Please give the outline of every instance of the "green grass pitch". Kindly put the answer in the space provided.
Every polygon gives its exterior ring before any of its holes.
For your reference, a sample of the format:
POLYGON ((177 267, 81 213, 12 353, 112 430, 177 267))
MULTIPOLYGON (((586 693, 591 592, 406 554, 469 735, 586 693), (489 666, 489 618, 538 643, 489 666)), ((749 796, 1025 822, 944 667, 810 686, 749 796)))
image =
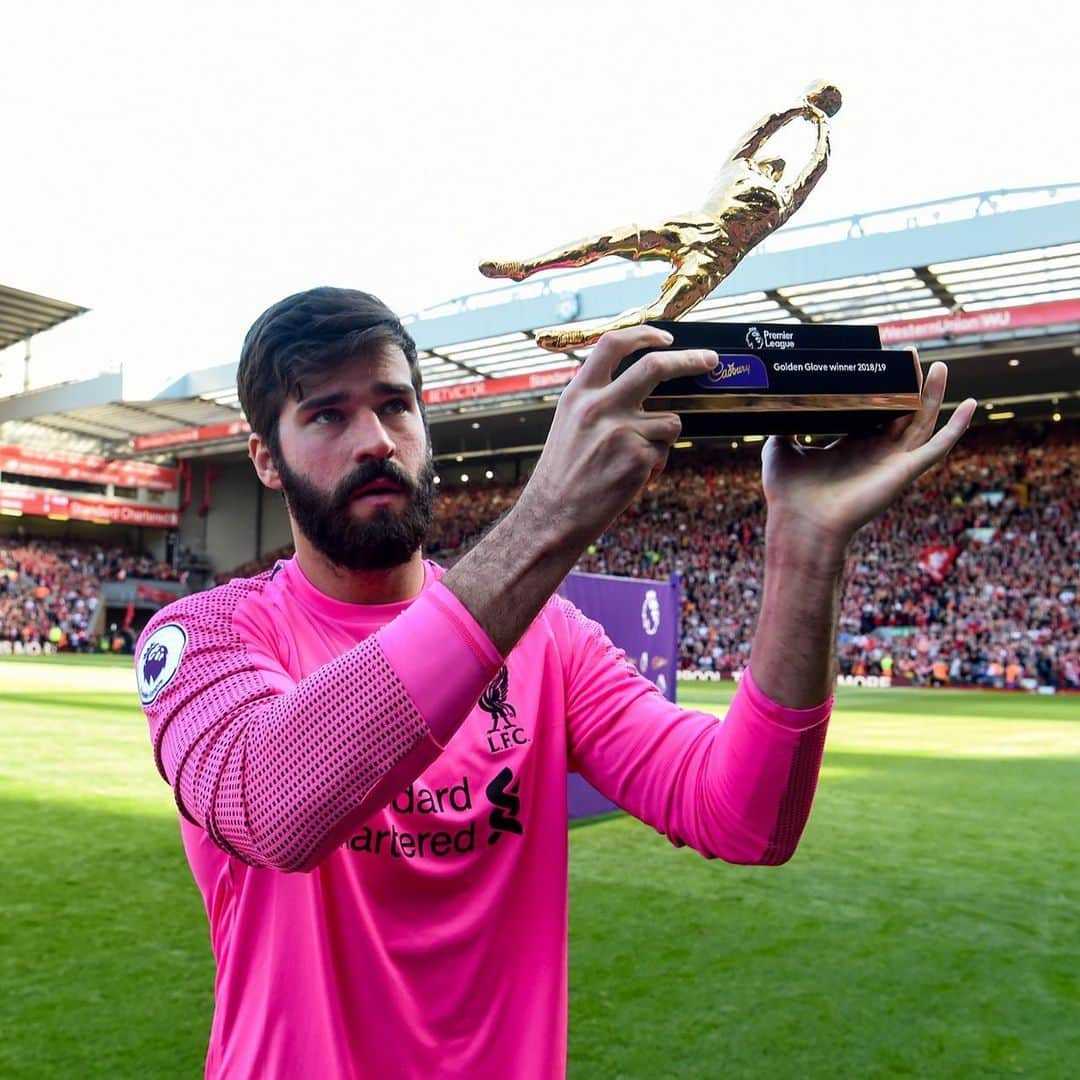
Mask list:
MULTIPOLYGON (((1080 699, 962 692, 847 690, 839 695, 815 809, 798 854, 783 868, 737 868, 674 849, 649 829, 621 815, 573 829, 571 848, 571 1075, 576 1078, 1076 1076, 1080 1068, 1080 848, 1076 839, 1080 781, 1080 699)), ((212 966, 202 906, 184 862, 171 797, 154 771, 129 669, 108 657, 74 661, 0 661, 0 852, 4 885, 0 889, 0 1077, 199 1077, 212 1002, 212 966)), ((722 711, 731 688, 690 684, 681 695, 685 704, 722 711)))

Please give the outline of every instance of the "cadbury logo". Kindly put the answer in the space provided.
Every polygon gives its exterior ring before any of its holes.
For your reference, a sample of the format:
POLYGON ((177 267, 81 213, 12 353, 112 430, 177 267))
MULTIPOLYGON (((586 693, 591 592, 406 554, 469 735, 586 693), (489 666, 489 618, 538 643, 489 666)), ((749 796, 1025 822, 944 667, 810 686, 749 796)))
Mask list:
POLYGON ((711 377, 718 381, 735 377, 735 376, 749 373, 751 369, 750 364, 737 364, 733 362, 725 363, 721 362, 715 367, 711 373, 711 377))
POLYGON ((719 356, 717 365, 706 375, 695 377, 694 382, 705 389, 760 388, 768 387, 769 382, 764 363, 759 357, 741 354, 728 354, 719 356))

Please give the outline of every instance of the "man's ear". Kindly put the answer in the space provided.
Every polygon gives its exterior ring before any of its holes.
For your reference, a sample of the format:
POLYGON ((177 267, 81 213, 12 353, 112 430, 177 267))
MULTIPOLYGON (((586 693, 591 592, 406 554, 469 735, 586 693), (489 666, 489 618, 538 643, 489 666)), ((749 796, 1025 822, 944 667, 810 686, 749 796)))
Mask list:
POLYGON ((282 490, 282 485, 280 477, 266 441, 258 434, 250 433, 248 443, 248 453, 260 481, 267 487, 273 490, 282 490))

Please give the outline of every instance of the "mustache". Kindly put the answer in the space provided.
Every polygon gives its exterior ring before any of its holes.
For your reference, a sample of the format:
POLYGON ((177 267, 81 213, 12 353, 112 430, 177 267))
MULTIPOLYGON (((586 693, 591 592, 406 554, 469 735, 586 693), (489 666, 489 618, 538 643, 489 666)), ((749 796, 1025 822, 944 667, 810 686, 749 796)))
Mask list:
POLYGON ((414 498, 417 493, 417 485, 404 469, 391 460, 370 458, 362 462, 338 484, 334 491, 331 502, 332 510, 342 511, 347 508, 351 500, 352 493, 361 487, 376 480, 385 479, 399 485, 407 496, 414 498))

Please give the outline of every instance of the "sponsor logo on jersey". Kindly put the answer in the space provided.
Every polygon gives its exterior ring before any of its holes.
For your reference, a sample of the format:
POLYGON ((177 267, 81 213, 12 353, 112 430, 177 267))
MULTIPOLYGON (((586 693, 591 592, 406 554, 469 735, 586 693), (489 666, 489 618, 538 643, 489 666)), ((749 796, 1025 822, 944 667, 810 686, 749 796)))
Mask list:
POLYGON ((141 703, 145 706, 152 704, 173 679, 178 669, 188 641, 186 631, 178 623, 169 623, 157 629, 146 642, 136 663, 136 679, 141 703))
MULTIPOLYGON (((387 809, 393 811, 397 817, 383 816, 380 824, 364 825, 342 845, 351 852, 409 860, 470 855, 476 851, 478 821, 482 823, 482 806, 474 807, 473 790, 468 776, 462 776, 460 783, 432 789, 416 781, 398 794, 387 809)), ((490 806, 488 845, 494 845, 506 832, 522 836, 525 830, 520 820, 521 800, 518 793, 520 784, 509 767, 501 770, 483 789, 490 806)))
POLYGON ((397 859, 436 858, 467 854, 475 850, 476 830, 474 818, 464 825, 454 815, 472 818, 473 798, 468 776, 463 776, 460 783, 433 789, 415 781, 395 797, 389 808, 402 817, 400 822, 388 821, 386 829, 371 825, 364 826, 345 843, 352 852, 378 855, 385 853, 397 859))
POLYGON ((493 755, 525 744, 530 741, 523 727, 516 722, 516 708, 507 701, 509 685, 508 668, 504 665, 480 697, 478 706, 492 717, 492 723, 486 734, 487 747, 493 755))
POLYGON ((488 817, 492 830, 487 842, 493 846, 505 832, 523 836, 524 828, 518 817, 521 807, 521 801, 517 794, 520 782, 515 779, 511 769, 506 766, 487 786, 485 794, 495 808, 488 817))

